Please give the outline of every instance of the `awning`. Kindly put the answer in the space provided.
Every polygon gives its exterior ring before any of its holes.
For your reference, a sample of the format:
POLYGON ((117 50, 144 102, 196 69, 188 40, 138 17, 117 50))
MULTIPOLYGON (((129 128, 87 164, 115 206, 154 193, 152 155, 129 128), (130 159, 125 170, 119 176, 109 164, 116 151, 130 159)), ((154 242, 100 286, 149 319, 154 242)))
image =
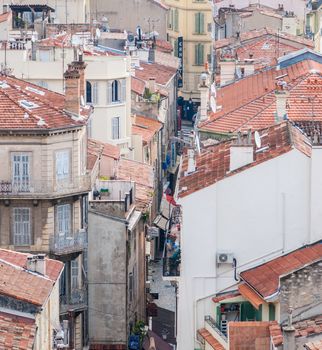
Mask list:
POLYGON ((132 213, 132 214, 129 220, 128 225, 128 230, 132 231, 136 226, 139 221, 141 216, 141 212, 136 210, 132 213))
POLYGON ((266 303, 256 292, 247 285, 245 284, 240 284, 238 287, 238 289, 241 295, 246 299, 257 309, 259 309, 259 306, 266 303))
POLYGON ((163 230, 166 231, 168 227, 168 224, 169 220, 162 215, 158 214, 153 223, 158 227, 163 230))

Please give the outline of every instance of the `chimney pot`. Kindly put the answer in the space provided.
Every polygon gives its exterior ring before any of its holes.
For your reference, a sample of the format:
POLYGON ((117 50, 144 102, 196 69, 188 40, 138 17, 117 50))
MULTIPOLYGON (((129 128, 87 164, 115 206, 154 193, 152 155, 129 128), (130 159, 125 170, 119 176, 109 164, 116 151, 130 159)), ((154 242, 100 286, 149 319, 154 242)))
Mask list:
POLYGON ((73 64, 69 64, 67 70, 64 74, 65 82, 65 110, 78 115, 80 114, 81 95, 80 92, 80 75, 78 71, 73 64))

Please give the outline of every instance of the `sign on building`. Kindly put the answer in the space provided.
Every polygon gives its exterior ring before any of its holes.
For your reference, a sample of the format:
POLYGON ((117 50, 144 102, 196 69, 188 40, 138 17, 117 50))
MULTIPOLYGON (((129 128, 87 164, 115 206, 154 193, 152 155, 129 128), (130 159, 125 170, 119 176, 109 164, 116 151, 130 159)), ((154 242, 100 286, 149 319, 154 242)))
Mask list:
POLYGON ((178 75, 177 84, 178 88, 182 88, 183 86, 183 37, 181 36, 177 38, 178 42, 178 54, 179 62, 178 75))

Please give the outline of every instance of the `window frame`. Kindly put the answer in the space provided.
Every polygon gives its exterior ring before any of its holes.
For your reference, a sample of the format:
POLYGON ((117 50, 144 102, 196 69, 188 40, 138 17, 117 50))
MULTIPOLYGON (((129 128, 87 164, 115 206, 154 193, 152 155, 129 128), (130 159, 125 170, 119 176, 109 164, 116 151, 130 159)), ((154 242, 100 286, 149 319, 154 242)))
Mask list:
POLYGON ((112 119, 111 124, 112 122, 111 136, 113 140, 119 140, 120 138, 120 117, 112 117, 112 119), (115 135, 115 132, 115 128, 117 128, 117 131, 115 135), (117 125, 113 123, 116 121, 117 121, 117 125), (116 136, 117 133, 117 138, 116 136))
POLYGON ((18 192, 29 192, 30 190, 31 179, 32 157, 32 153, 30 152, 11 152, 11 179, 13 187, 15 188, 17 187, 18 192), (27 157, 28 161, 24 163, 23 160, 24 159, 16 160, 15 161, 15 157, 27 157), (27 164, 27 168, 25 168, 24 164, 27 164), (26 169, 27 169, 27 174, 24 174, 26 169), (19 174, 16 173, 17 168, 19 174))
POLYGON ((55 150, 55 179, 58 183, 62 181, 70 180, 72 173, 72 169, 71 167, 72 163, 71 154, 71 150, 69 149, 63 149, 59 150, 55 150), (63 159, 58 160, 58 158, 59 154, 67 156, 65 160, 63 159), (68 171, 66 174, 66 164, 64 164, 64 163, 66 159, 68 159, 68 171), (59 174, 57 170, 61 167, 60 172, 61 170, 62 174, 59 174))
POLYGON ((62 204, 56 205, 56 209, 55 211, 56 215, 55 222, 56 225, 55 234, 59 237, 69 238, 72 237, 72 205, 69 203, 66 203, 62 204), (62 216, 62 224, 60 225, 60 215, 63 215, 62 216), (64 225, 65 230, 60 230, 60 226, 63 228, 64 225), (66 213, 68 212, 69 218, 68 216, 66 221, 66 213), (62 210, 62 213, 60 214, 60 210, 62 210))
POLYGON ((28 246, 32 245, 32 209, 29 207, 16 207, 12 208, 12 242, 14 246, 28 246), (21 241, 23 241, 22 237, 27 235, 25 235, 25 233, 21 234, 16 232, 17 224, 19 224, 19 222, 16 221, 17 215, 16 211, 27 211, 28 213, 28 221, 23 220, 23 213, 18 214, 19 215, 20 215, 22 219, 20 222, 20 224, 24 226, 23 229, 24 231, 26 223, 28 226, 28 236, 26 240, 26 237, 24 242, 21 241), (16 236, 20 237, 21 242, 16 241, 16 236))

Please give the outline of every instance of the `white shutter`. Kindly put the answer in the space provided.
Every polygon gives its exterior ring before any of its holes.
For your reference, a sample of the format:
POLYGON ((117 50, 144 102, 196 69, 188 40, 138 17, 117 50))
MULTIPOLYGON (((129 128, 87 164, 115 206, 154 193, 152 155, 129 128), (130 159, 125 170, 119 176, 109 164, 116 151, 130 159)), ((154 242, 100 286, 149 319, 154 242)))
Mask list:
POLYGON ((60 236, 64 236, 66 237, 70 236, 71 232, 71 205, 69 204, 63 204, 65 205, 61 205, 57 206, 57 221, 58 233, 60 236))
POLYGON ((29 163, 30 158, 27 154, 21 153, 23 154, 17 154, 13 155, 12 159, 13 179, 13 183, 18 191, 29 191, 30 172, 30 168, 29 163))
POLYGON ((56 152, 56 177, 57 179, 61 179, 63 176, 63 168, 62 153, 60 152, 56 152))
POLYGON ((64 234, 63 221, 63 206, 57 206, 57 222, 58 230, 58 234, 62 235, 64 234))
POLYGON ((98 84, 97 82, 93 82, 92 85, 92 90, 93 88, 92 92, 93 96, 92 95, 93 103, 94 104, 98 104, 98 84))
POLYGON ((65 179, 69 177, 70 171, 70 152, 67 150, 63 150, 65 151, 60 151, 56 152, 56 177, 58 180, 61 179, 65 179))
POLYGON ((112 139, 119 139, 119 117, 113 117, 112 120, 112 139))
POLYGON ((121 94, 120 99, 119 99, 121 103, 125 102, 126 100, 126 79, 122 79, 121 82, 121 94))
POLYGON ((66 204, 68 205, 64 205, 64 222, 65 234, 66 236, 70 236, 71 230, 70 230, 71 212, 71 208, 70 204, 66 204))
POLYGON ((112 102, 112 83, 113 82, 109 81, 107 83, 107 104, 111 104, 112 102))
POLYGON ((30 209, 28 208, 14 208, 13 211, 13 218, 14 220, 13 225, 14 241, 14 245, 18 246, 29 245, 31 244, 30 223, 30 209))

